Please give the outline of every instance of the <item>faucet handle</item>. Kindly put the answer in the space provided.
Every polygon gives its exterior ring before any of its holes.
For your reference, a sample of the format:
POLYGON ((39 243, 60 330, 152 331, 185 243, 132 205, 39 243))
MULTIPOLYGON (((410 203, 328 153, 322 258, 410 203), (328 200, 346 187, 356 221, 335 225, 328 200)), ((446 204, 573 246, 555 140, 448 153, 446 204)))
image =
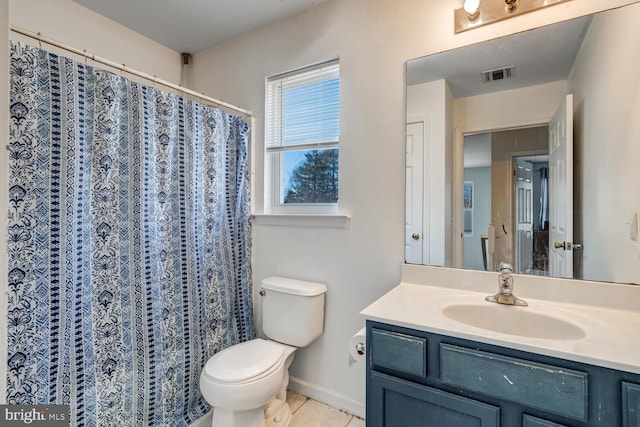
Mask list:
POLYGON ((511 264, 506 262, 501 262, 499 265, 498 270, 499 272, 504 273, 511 273, 513 272, 513 268, 511 264))
POLYGON ((511 264, 505 262, 501 262, 498 269, 500 273, 498 277, 499 286, 499 290, 497 294, 488 296, 484 299, 490 302, 494 302, 508 305, 527 306, 527 303, 513 295, 513 278, 510 273, 513 273, 513 268, 511 264))

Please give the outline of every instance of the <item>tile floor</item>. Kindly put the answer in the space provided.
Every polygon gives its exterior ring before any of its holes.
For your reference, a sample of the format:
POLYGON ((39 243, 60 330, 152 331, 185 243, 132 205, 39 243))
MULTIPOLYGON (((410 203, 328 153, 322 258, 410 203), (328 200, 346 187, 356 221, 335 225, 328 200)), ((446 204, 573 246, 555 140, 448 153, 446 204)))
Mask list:
POLYGON ((293 413, 289 427, 365 427, 365 422, 363 419, 332 407, 299 394, 288 391, 287 400, 293 413))
MULTIPOLYGON (((293 413, 289 427, 365 427, 365 422, 363 419, 309 398, 303 395, 289 391, 287 394, 287 400, 293 413)), ((212 410, 210 412, 188 427, 210 427, 212 422, 212 410)))

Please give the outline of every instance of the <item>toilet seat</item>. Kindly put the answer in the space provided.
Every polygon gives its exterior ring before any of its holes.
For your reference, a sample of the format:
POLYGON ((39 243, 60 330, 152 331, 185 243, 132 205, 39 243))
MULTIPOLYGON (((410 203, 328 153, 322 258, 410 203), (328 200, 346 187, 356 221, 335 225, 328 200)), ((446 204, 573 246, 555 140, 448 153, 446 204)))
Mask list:
POLYGON ((203 373, 212 381, 228 384, 240 384, 255 381, 276 371, 282 362, 286 346, 272 341, 257 338, 246 342, 229 347, 216 354, 206 362, 203 373))

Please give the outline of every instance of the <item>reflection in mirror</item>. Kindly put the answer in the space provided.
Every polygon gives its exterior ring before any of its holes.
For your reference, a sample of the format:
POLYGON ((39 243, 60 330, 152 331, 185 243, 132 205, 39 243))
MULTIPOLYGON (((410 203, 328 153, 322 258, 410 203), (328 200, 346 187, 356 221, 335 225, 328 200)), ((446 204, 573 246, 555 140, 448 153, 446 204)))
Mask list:
POLYGON ((640 248, 637 219, 640 208, 640 86, 638 77, 640 69, 640 4, 636 3, 620 8, 409 61, 407 65, 406 156, 406 262, 493 271, 500 262, 510 262, 518 273, 626 283, 640 283, 640 248))
POLYGON ((464 139, 463 229, 463 268, 482 270, 496 270, 498 259, 511 260, 515 273, 549 275, 548 233, 549 229, 548 176, 548 126, 541 126, 466 135, 464 139), (497 227, 493 241, 494 249, 491 253, 488 249, 489 229, 491 225, 497 227), (468 195, 468 189, 473 189, 473 193, 468 195))

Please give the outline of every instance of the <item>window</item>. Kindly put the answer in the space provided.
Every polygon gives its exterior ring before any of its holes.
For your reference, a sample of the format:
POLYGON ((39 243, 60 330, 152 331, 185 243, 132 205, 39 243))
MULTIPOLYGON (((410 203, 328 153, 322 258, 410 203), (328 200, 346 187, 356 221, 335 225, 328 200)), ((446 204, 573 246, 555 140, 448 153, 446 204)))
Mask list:
POLYGON ((473 229, 474 207, 474 181, 464 181, 463 207, 464 211, 464 236, 473 236, 473 229))
POLYGON ((336 213, 338 204, 339 126, 339 100, 340 84, 338 59, 273 77, 267 79, 266 96, 265 151, 265 208, 273 213, 336 213))

